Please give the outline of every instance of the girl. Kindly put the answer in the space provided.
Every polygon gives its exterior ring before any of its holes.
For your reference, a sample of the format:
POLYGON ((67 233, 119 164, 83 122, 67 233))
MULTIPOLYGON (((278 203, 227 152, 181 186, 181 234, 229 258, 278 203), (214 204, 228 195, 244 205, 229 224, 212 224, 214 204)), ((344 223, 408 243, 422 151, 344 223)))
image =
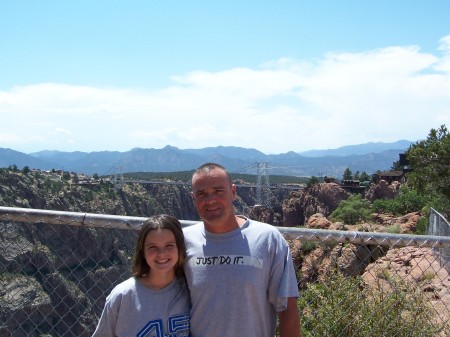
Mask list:
POLYGON ((93 337, 123 337, 127 336, 152 337, 188 337, 190 324, 189 318, 190 302, 183 271, 183 264, 186 257, 186 250, 182 228, 178 220, 174 217, 167 215, 157 215, 151 217, 144 223, 139 235, 134 257, 132 269, 133 276, 115 287, 108 296, 96 330, 93 337))

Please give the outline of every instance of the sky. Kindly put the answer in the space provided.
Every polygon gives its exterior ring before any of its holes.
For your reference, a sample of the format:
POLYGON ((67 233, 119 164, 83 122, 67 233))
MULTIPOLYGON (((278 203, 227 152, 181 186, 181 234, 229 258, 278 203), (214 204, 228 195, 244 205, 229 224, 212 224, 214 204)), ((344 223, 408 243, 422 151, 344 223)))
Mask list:
POLYGON ((188 149, 222 146, 234 146, 256 149, 267 154, 298 152, 374 142, 417 141, 426 138, 430 130, 444 124, 450 129, 450 1, 446 0, 307 0, 213 0, 86 0, 68 1, 1 0, 0 8, 0 147, 27 153, 49 150, 68 151, 128 151, 134 148, 162 148, 168 145, 188 149))

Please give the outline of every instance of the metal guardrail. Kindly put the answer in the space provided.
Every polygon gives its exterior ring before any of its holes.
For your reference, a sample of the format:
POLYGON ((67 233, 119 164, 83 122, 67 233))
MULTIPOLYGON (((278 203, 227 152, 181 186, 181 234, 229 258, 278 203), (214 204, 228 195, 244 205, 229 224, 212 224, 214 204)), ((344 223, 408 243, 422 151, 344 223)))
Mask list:
MULTIPOLYGON (((319 241, 323 243, 331 242, 340 243, 350 243, 360 245, 379 245, 397 247, 414 246, 436 248, 450 248, 450 236, 430 235, 420 235, 392 234, 373 232, 344 231, 334 230, 318 230, 307 228, 277 227, 280 232, 289 240, 298 240, 319 241)), ((147 218, 139 217, 111 215, 88 213, 55 211, 34 209, 7 207, 0 207, 0 220, 5 217, 9 220, 26 222, 39 223, 73 225, 84 227, 100 227, 124 229, 139 229, 139 227, 147 218)), ((188 226, 197 223, 197 221, 180 220, 182 226, 188 226)))
POLYGON ((450 222, 442 215, 437 211, 435 209, 431 208, 427 230, 427 234, 429 235, 450 237, 450 222))
MULTIPOLYGON (((277 227, 290 244, 297 273, 301 297, 298 302, 302 313, 302 336, 346 336, 351 337, 378 336, 417 336, 442 337, 450 335, 450 274, 433 257, 432 251, 442 252, 450 249, 450 237, 437 235, 414 235, 277 227), (345 277, 334 283, 327 278, 332 270, 339 270, 345 277), (361 280, 357 283, 351 280, 357 277, 361 280)), ((6 207, 0 207, 0 337, 44 336, 49 337, 72 336, 89 337, 94 330, 106 298, 112 287, 130 276, 130 266, 139 227, 148 218, 6 207)), ((182 226, 190 226, 196 222, 181 220, 182 226)))
MULTIPOLYGON (((450 224, 448 220, 442 215, 438 212, 435 209, 431 208, 428 223, 427 230, 427 234, 429 235, 441 237, 450 237, 450 224)), ((450 268, 450 247, 434 247, 435 252, 441 261, 441 265, 445 267, 449 272, 450 268)))

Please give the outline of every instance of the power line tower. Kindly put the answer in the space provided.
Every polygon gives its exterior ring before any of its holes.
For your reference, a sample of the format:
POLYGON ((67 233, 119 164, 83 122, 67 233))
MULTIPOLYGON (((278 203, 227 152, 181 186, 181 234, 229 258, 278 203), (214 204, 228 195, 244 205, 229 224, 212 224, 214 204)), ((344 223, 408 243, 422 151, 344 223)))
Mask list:
POLYGON ((256 198, 256 204, 264 206, 271 207, 270 196, 270 184, 268 170, 269 170, 268 166, 268 162, 257 162, 257 175, 256 198))
POLYGON ((123 184, 123 179, 124 181, 122 166, 115 166, 114 169, 114 175, 113 180, 114 188, 117 192, 117 190, 122 188, 123 184))

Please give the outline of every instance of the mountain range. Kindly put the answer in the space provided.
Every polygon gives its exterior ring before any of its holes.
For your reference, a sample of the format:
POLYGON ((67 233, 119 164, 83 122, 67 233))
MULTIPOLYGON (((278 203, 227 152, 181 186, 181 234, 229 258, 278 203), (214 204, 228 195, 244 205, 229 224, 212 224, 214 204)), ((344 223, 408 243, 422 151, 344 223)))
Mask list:
POLYGON ((373 142, 363 144, 344 146, 336 149, 322 150, 314 150, 298 153, 292 151, 280 154, 265 154, 255 149, 229 146, 210 147, 199 149, 181 149, 169 145, 161 149, 153 149, 135 148, 125 152, 114 151, 84 152, 77 151, 73 152, 52 151, 46 150, 28 154, 5 148, 0 148, 0 168, 15 165, 19 168, 26 166, 32 169, 50 170, 55 169, 79 173, 105 175, 121 172, 171 172, 192 170, 206 162, 216 162, 222 164, 231 172, 255 174, 264 167, 268 174, 274 174, 298 176, 331 176, 340 177, 347 167, 353 172, 364 172, 371 174, 377 171, 389 170, 394 162, 399 161, 399 154, 405 152, 413 142, 404 140, 391 143, 373 142), (265 167, 256 163, 268 163, 265 167))

